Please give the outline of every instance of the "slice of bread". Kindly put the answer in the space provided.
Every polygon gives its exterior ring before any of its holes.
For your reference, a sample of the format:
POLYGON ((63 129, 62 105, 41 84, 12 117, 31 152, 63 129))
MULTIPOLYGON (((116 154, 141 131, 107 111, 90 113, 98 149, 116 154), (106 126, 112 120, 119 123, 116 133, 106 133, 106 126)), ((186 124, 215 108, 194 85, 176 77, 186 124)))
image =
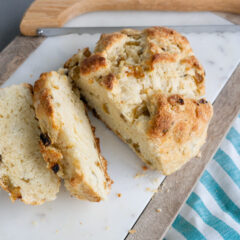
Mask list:
POLYGON ((213 112, 211 104, 201 98, 205 91, 205 74, 202 67, 194 55, 189 43, 185 37, 173 30, 161 27, 154 27, 139 31, 128 29, 115 33, 102 35, 93 53, 86 49, 81 50, 65 63, 64 67, 69 70, 69 75, 80 89, 82 95, 86 100, 88 104, 106 124, 110 128, 128 144, 147 165, 154 169, 160 170, 163 174, 168 175, 177 170, 191 158, 197 155, 206 138, 207 128, 213 112))
POLYGON ((106 160, 100 155, 99 140, 95 138, 94 129, 90 123, 86 112, 85 105, 81 102, 79 92, 73 91, 72 86, 67 76, 59 72, 49 72, 41 75, 39 80, 35 83, 34 90, 34 104, 37 118, 39 119, 40 126, 43 133, 41 147, 44 158, 48 163, 49 167, 55 169, 58 174, 64 179, 66 188, 75 196, 81 199, 86 199, 90 201, 99 201, 105 198, 110 189, 111 181, 107 173, 107 165, 106 160))
POLYGON ((37 120, 35 118, 35 114, 33 106, 32 93, 32 86, 28 84, 21 84, 2 89, 0 89, 0 157, 0 185, 4 190, 8 191, 12 200, 21 199, 24 203, 34 205, 43 203, 46 201, 54 200, 59 190, 60 184, 59 178, 50 170, 46 168, 46 164, 41 154, 39 145, 40 137, 40 131, 37 120))

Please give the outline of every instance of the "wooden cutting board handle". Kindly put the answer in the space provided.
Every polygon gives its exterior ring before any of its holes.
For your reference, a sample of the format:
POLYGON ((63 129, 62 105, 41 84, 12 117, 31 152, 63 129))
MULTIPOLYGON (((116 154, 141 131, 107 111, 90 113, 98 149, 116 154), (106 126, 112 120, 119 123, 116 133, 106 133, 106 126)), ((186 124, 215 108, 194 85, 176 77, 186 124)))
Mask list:
POLYGON ((80 14, 94 11, 111 10, 150 10, 173 11, 220 11, 236 13, 240 13, 240 0, 35 0, 27 10, 21 22, 20 27, 21 33, 28 36, 32 36, 36 35, 36 29, 42 27, 62 27, 67 21, 80 14))

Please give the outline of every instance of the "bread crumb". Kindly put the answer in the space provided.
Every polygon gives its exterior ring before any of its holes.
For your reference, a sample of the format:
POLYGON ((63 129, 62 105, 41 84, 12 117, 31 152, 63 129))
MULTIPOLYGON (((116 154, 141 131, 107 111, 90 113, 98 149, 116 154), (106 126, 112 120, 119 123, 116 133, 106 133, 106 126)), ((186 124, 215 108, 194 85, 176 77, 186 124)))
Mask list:
POLYGON ((161 212, 163 210, 161 208, 157 208, 156 210, 157 212, 161 212))
POLYGON ((137 178, 145 176, 146 175, 142 173, 138 173, 133 177, 136 178, 137 178))
POLYGON ((79 222, 80 225, 82 225, 82 222, 79 222))
POLYGON ((109 226, 107 226, 106 225, 105 230, 109 230, 109 226))
POLYGON ((142 166, 143 171, 149 170, 148 169, 148 167, 144 165, 145 166, 142 166))
POLYGON ((30 78, 34 77, 33 76, 33 74, 30 74, 30 78))
POLYGON ((132 229, 128 231, 130 234, 135 234, 136 232, 136 230, 132 229))
POLYGON ((121 193, 117 193, 117 195, 119 198, 123 195, 121 193))
POLYGON ((60 232, 58 231, 60 230, 56 230, 56 233, 60 232))
POLYGON ((158 189, 152 189, 148 187, 147 189, 146 187, 146 191, 157 193, 158 191, 158 189))

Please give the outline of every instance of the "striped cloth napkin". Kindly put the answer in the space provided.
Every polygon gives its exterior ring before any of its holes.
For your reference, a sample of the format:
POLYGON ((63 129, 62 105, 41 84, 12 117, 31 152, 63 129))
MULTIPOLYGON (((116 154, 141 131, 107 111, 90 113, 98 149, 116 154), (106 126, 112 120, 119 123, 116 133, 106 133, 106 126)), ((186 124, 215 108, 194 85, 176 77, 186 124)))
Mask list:
POLYGON ((171 228, 165 237, 166 240, 180 240, 184 239, 199 240, 205 239, 216 240, 226 239, 229 240, 240 240, 240 115, 239 115, 226 137, 221 144, 217 152, 209 164, 196 187, 186 202, 173 224, 171 228))

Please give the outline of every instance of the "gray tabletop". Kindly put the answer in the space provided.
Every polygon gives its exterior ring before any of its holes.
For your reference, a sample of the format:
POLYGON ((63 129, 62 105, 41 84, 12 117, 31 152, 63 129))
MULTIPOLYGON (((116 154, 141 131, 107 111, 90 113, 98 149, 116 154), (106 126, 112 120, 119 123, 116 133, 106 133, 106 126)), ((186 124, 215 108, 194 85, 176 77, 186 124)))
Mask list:
POLYGON ((19 27, 20 22, 24 13, 33 0, 0 0, 0 51, 10 43, 16 36, 20 34, 19 27))

